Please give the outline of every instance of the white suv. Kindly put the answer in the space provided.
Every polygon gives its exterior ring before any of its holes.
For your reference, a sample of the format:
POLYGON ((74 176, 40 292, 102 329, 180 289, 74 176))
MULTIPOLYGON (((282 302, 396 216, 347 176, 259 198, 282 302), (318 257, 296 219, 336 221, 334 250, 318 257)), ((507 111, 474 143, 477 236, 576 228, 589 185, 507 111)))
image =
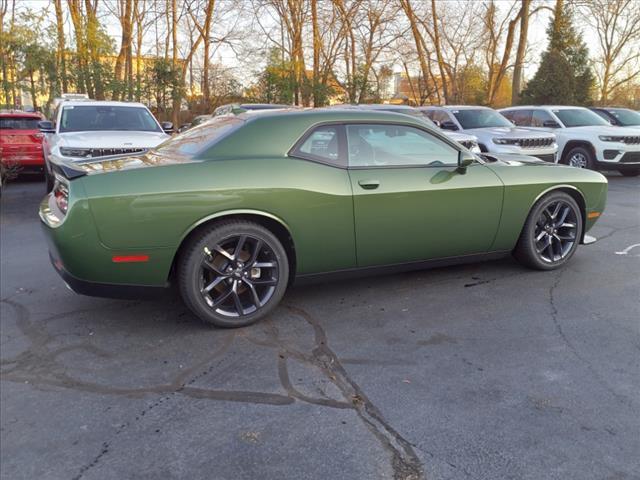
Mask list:
POLYGON ((52 121, 43 121, 39 123, 40 130, 46 134, 42 144, 45 158, 45 174, 47 182, 47 192, 53 188, 54 178, 50 164, 61 164, 67 162, 90 161, 91 159, 112 156, 133 155, 142 154, 166 140, 174 129, 170 122, 159 123, 152 114, 143 104, 123 102, 82 100, 63 100, 58 104, 52 121))
POLYGON ((581 168, 616 170, 626 176, 636 176, 640 174, 640 127, 620 127, 614 126, 589 109, 581 107, 565 106, 523 106, 503 109, 501 113, 519 126, 553 132, 558 140, 560 162, 581 168))
POLYGON ((473 135, 478 139, 479 146, 482 152, 501 154, 516 154, 533 156, 553 164, 557 161, 556 154, 558 149, 555 136, 551 133, 536 132, 529 129, 517 128, 508 120, 499 113, 491 108, 479 106, 429 106, 417 108, 443 129, 473 135))

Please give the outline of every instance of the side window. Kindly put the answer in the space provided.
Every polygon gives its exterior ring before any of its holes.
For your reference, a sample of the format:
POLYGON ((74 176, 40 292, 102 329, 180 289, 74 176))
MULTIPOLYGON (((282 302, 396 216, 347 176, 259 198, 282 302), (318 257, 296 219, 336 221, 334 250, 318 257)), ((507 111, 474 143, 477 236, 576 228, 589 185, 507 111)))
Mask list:
POLYGON ((458 150, 436 137, 424 131, 414 127, 386 124, 358 124, 347 126, 347 135, 349 166, 354 167, 414 166, 458 166, 458 150))
POLYGON ((544 122, 549 121, 555 121, 552 117, 547 111, 543 110, 534 110, 532 118, 531 126, 536 127, 544 127, 544 122))
POLYGON ((502 114, 507 118, 513 123, 517 126, 531 126, 532 110, 513 110, 505 113, 509 114, 507 115, 502 114))
POLYGON ((331 164, 343 167, 346 166, 340 158, 339 143, 339 132, 340 126, 331 125, 329 126, 322 126, 315 129, 305 137, 303 141, 297 145, 292 154, 299 157, 331 164))
POLYGON ((448 113, 444 111, 435 111, 432 120, 438 121, 441 124, 445 122, 447 122, 452 121, 448 113))

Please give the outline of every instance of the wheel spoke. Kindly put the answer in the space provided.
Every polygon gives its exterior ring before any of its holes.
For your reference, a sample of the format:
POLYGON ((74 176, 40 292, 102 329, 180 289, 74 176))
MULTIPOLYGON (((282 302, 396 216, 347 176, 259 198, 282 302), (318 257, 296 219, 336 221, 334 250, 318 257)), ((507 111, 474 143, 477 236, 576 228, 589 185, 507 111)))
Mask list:
POLYGON ((538 242, 548 233, 544 230, 543 230, 536 236, 535 241, 538 242))
POLYGON ((203 266, 207 269, 213 272, 218 275, 225 275, 225 272, 221 269, 216 266, 211 262, 205 259, 203 262, 203 266))
POLYGON ((228 277, 223 276, 219 276, 208 285, 202 290, 203 292, 208 293, 219 284, 227 278, 228 277))
POLYGON ((262 247, 263 243, 262 241, 258 239, 255 245, 255 246, 254 250, 250 259, 247 263, 248 265, 253 266, 256 261, 262 247))
POLYGON ((272 268, 276 266, 276 263, 274 262, 258 262, 254 264, 253 263, 252 267, 257 268, 272 268))
POLYGON ((551 239, 550 236, 547 235, 544 239, 544 243, 541 247, 536 249, 539 254, 541 254, 549 247, 551 243, 551 239))
POLYGON ((551 213, 551 218, 555 220, 560 211, 562 204, 559 202, 557 202, 552 214, 551 213))
POLYGON ((570 210, 569 206, 565 206, 565 208, 563 209, 559 219, 557 220, 556 225, 557 226, 562 225, 565 221, 570 211, 570 210))
POLYGON ((244 314, 244 310, 239 295, 237 291, 238 281, 234 281, 234 283, 231 291, 235 307, 237 312, 239 316, 243 316, 244 314))
POLYGON ((229 260, 234 260, 234 256, 230 254, 220 246, 218 245, 217 245, 212 248, 216 251, 216 252, 225 257, 229 260))
POLYGON ((572 222, 564 222, 557 228, 576 228, 577 226, 577 224, 572 222))
POLYGON ((246 235, 242 235, 239 239, 233 254, 232 260, 237 260, 239 256, 239 254, 242 250, 246 241, 247 237, 246 235))
POLYGON ((252 299, 256 308, 260 308, 262 305, 254 284, 250 281, 244 278, 244 282, 248 287, 251 293, 252 299))
POLYGON ((217 299, 213 301, 212 307, 215 308, 217 307, 229 298, 233 291, 233 287, 230 287, 225 293, 220 295, 217 299))
POLYGON ((277 280, 275 279, 253 279, 252 278, 251 283, 256 286, 272 286, 277 284, 277 280))

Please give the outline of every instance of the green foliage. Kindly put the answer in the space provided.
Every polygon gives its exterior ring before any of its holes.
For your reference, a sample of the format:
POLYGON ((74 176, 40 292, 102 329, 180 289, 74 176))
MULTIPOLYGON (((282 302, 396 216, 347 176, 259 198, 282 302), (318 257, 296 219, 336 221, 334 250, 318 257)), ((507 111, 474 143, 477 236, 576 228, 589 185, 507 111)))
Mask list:
POLYGON ((293 68, 290 61, 283 60, 281 49, 276 48, 270 49, 268 62, 263 72, 259 74, 259 79, 252 96, 258 101, 268 103, 278 103, 289 104, 293 103, 295 88, 295 79, 293 73, 293 68))
POLYGON ((592 98, 595 82, 595 78, 589 64, 589 51, 582 37, 573 24, 572 11, 566 7, 556 12, 547 29, 549 43, 547 51, 543 53, 541 63, 538 71, 527 86, 521 98, 521 103, 569 103, 581 105, 588 105, 592 103, 592 98))
POLYGON ((575 104, 576 81, 573 68, 563 54, 556 50, 552 50, 543 53, 541 62, 538 70, 532 80, 529 81, 521 96, 521 104, 575 104))

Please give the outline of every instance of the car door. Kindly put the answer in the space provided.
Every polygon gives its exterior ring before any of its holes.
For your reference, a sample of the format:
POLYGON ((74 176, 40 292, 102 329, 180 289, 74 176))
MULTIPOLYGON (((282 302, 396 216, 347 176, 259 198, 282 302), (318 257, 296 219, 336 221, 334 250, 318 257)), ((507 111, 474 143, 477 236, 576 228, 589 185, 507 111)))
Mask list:
POLYGON ((472 165, 463 173, 458 170, 458 150, 454 143, 416 126, 386 123, 346 124, 347 151, 353 194, 357 260, 358 266, 384 265, 488 252, 498 228, 502 205, 503 185, 495 174, 479 162, 472 165))

